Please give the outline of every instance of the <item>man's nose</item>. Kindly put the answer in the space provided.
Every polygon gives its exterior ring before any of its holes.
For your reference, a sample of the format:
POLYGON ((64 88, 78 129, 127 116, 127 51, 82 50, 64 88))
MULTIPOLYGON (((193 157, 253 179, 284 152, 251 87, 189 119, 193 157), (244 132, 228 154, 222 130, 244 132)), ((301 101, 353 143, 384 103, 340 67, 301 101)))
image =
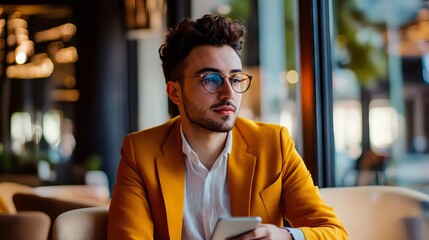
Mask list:
POLYGON ((224 83, 222 87, 218 93, 219 98, 222 99, 233 99, 235 92, 232 87, 231 83, 228 78, 229 77, 225 77, 224 79, 224 83))

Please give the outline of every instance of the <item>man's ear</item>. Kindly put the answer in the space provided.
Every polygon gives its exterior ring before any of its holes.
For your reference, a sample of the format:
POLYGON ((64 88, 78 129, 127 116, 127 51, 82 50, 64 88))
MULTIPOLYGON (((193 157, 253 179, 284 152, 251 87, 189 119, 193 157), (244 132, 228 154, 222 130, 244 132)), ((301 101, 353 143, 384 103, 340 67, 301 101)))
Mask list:
POLYGON ((181 86, 179 82, 177 81, 168 81, 166 86, 166 90, 169 98, 171 101, 177 105, 180 105, 181 103, 181 86))

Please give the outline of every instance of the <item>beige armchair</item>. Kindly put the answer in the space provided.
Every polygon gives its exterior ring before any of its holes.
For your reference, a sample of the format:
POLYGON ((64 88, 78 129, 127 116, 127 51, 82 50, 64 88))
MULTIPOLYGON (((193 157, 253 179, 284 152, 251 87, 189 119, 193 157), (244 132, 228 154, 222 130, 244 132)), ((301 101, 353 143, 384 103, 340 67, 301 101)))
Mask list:
POLYGON ((429 239, 429 218, 424 217, 425 213, 423 205, 429 203, 429 195, 409 189, 391 186, 360 186, 356 187, 330 188, 321 188, 320 192, 327 204, 333 207, 348 231, 350 240, 378 240, 382 239, 397 240, 412 239, 425 240, 429 239), (410 226, 408 223, 413 219, 424 219, 425 223, 419 228, 419 226, 410 226), (427 232, 428 235, 424 236, 427 232))
POLYGON ((30 211, 26 212, 21 212, 10 214, 4 213, 0 214, 0 239, 21 240, 45 240, 48 238, 49 230, 51 222, 49 217, 45 213, 34 211, 30 211))
MULTIPOLYGON (((109 192, 108 187, 91 185, 60 185, 50 186, 32 187, 20 184, 9 182, 0 182, 0 214, 4 214, 4 219, 10 219, 14 222, 20 223, 29 222, 22 215, 12 216, 25 211, 36 211, 49 218, 48 233, 43 240, 50 240, 53 236, 52 231, 54 222, 59 215, 63 213, 74 209, 91 207, 106 206, 110 204, 109 192)), ((0 234, 0 239, 16 239, 14 238, 3 238, 4 235, 0 234)), ((28 228, 30 232, 33 228, 28 228)), ((21 231, 22 234, 27 231, 21 231)), ((9 225, 2 225, 1 227, 9 225)))
POLYGON ((42 212, 48 215, 51 221, 51 229, 47 239, 50 240, 52 239, 52 230, 53 224, 57 217, 61 214, 68 211, 81 208, 93 207, 94 206, 81 203, 69 201, 61 200, 56 198, 44 197, 38 195, 18 193, 13 196, 13 201, 17 211, 37 211, 42 212))
POLYGON ((108 206, 103 206, 101 207, 94 207, 77 209, 66 212, 58 216, 54 223, 53 230, 53 240, 103 240, 107 239, 108 206))

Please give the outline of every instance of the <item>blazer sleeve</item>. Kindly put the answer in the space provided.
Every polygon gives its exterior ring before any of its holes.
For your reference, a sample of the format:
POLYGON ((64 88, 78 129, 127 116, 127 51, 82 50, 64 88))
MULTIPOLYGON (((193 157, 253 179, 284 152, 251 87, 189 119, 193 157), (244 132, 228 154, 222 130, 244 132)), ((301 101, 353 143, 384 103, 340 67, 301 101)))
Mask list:
POLYGON ((331 240, 347 239, 347 233, 340 220, 334 212, 334 209, 328 206, 321 197, 318 189, 314 184, 310 174, 306 167, 304 162, 299 154, 296 150, 293 142, 286 128, 282 128, 280 132, 280 138, 283 158, 282 171, 283 178, 282 191, 282 207, 284 215, 293 228, 300 228, 306 239, 316 240, 319 239, 333 239, 331 240))
POLYGON ((132 137, 126 136, 121 151, 121 157, 117 173, 117 179, 115 185, 109 210, 108 223, 108 239, 153 239, 154 233, 154 225, 152 219, 147 193, 143 179, 137 166, 133 146, 132 137))

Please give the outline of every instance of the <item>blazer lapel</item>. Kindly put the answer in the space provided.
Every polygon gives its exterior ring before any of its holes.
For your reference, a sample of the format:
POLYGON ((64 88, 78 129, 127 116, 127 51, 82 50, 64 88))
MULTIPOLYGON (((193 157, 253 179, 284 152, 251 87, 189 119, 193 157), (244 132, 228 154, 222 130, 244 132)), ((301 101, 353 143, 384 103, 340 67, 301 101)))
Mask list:
POLYGON ((247 152, 247 145, 239 131, 233 130, 233 147, 228 159, 228 186, 229 190, 232 216, 250 216, 250 204, 252 184, 253 180, 256 162, 256 156, 253 155, 247 152))
POLYGON ((185 166, 184 157, 182 151, 182 140, 180 134, 179 121, 176 121, 170 132, 163 149, 164 156, 156 158, 156 163, 163 197, 166 211, 169 235, 171 239, 181 239, 182 222, 184 209, 185 175, 185 166))

